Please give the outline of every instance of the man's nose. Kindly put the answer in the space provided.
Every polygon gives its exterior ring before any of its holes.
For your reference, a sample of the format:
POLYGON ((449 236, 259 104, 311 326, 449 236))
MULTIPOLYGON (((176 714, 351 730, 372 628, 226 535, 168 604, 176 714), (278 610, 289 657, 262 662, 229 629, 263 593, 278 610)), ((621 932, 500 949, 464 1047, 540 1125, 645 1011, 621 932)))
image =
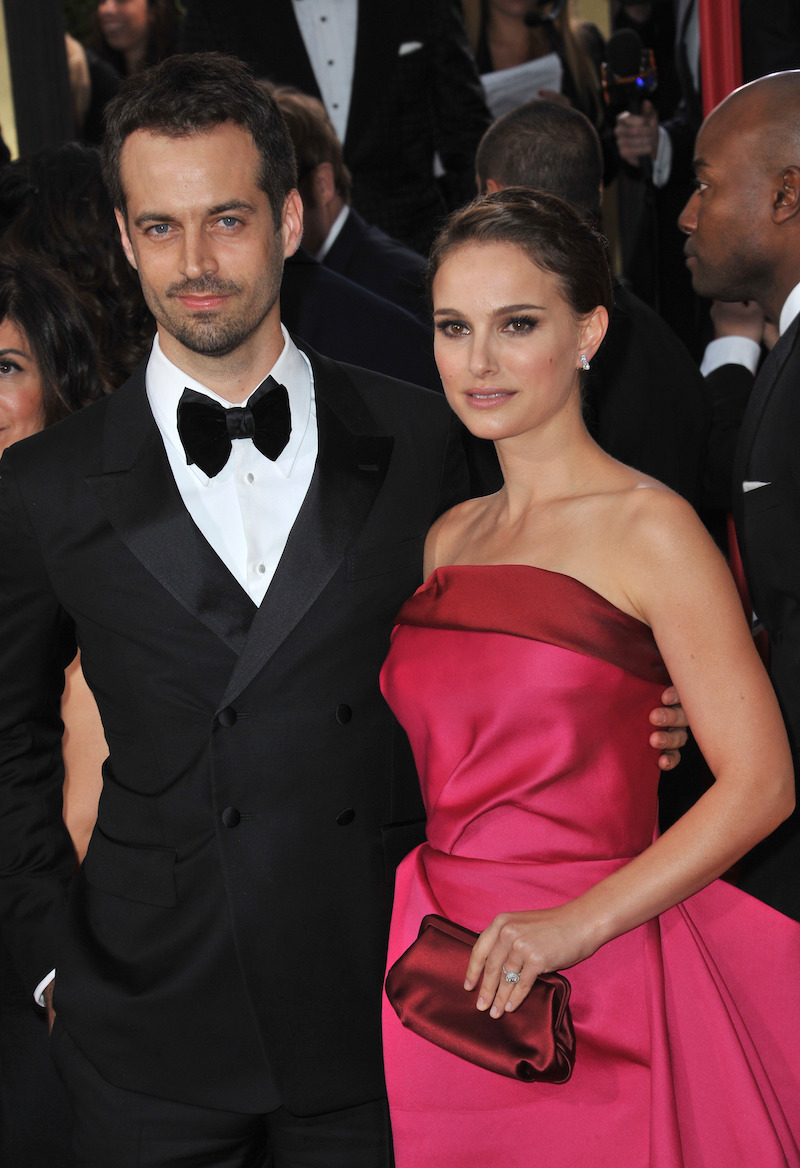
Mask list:
POLYGON ((688 235, 692 234, 696 230, 697 212, 697 201, 699 197, 699 192, 695 191, 689 198, 678 219, 678 227, 681 232, 688 235))

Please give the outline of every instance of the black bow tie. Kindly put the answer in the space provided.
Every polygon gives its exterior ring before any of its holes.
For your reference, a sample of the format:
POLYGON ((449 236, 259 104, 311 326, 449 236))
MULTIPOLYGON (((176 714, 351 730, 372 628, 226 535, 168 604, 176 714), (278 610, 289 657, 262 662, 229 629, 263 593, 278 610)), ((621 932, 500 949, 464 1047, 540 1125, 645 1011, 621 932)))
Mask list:
POLYGON ((218 474, 226 464, 230 456, 232 440, 240 438, 251 438, 259 451, 272 461, 276 460, 287 444, 291 433, 291 419, 287 389, 269 376, 252 395, 245 406, 226 408, 196 390, 185 389, 178 404, 177 421, 179 434, 186 454, 188 464, 196 464, 210 479, 218 474))

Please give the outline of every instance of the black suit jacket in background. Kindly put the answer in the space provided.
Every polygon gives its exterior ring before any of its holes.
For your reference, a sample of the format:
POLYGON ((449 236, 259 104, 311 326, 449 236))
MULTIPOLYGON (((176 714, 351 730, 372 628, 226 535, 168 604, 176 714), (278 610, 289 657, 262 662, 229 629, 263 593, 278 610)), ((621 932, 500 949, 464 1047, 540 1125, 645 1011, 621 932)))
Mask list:
MULTIPOLYGON (((475 195, 474 160, 477 145, 490 120, 464 28, 459 0, 359 0, 357 39, 351 104, 344 142, 344 157, 353 177, 353 204, 367 220, 422 254, 427 252, 442 215, 475 195), (440 183, 434 178, 433 161, 437 152, 446 173, 440 183)), ((226 5, 214 0, 190 0, 182 37, 183 51, 219 50, 233 53, 252 65, 258 74, 275 83, 292 85, 313 96, 321 97, 290 0, 230 0, 226 5)))
MULTIPOLYGON (((733 489, 736 530, 753 607, 769 634, 770 674, 786 721, 796 770, 800 765, 800 462, 797 451, 800 440, 800 316, 776 344, 759 373, 744 416, 736 454, 733 489), (744 491, 743 483, 764 483, 744 491)), ((779 829, 754 849, 742 863, 739 882, 744 889, 796 919, 800 919, 800 814, 796 811, 779 829)))
POLYGON ((441 392, 441 384, 433 356, 432 324, 425 325, 398 306, 322 264, 302 248, 285 261, 281 292, 281 315, 286 326, 319 352, 335 360, 356 365, 441 392))
POLYGON ((144 391, 143 367, 116 394, 6 451, 0 469, 0 895, 9 940, 26 986, 57 968, 55 1003, 59 1020, 103 1077, 129 1090, 242 1112, 263 1112, 272 1074, 282 1103, 298 1116, 330 1111, 380 1097, 383 1089, 379 1019, 392 865, 420 837, 422 806, 408 744, 379 693, 378 676, 396 611, 420 582, 423 538, 438 513, 465 494, 462 456, 451 417, 440 397, 361 370, 342 367, 312 353, 320 448, 313 480, 266 598, 257 609, 196 528, 179 495, 144 391), (74 877, 71 845, 61 820, 60 691, 78 639, 85 676, 98 702, 109 749, 97 822, 85 862, 74 877))
POLYGON ((379 228, 369 224, 352 208, 348 208, 347 218, 334 242, 321 261, 325 266, 397 305, 421 320, 430 334, 431 328, 431 312, 425 287, 426 259, 392 238, 379 228))

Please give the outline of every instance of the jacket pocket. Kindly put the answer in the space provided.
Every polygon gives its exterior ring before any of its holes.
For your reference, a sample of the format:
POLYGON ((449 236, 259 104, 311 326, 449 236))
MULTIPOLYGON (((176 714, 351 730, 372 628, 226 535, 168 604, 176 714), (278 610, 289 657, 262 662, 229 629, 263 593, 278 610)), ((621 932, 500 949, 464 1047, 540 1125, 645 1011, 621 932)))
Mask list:
POLYGON ((113 840, 96 827, 82 867, 85 879, 95 889, 124 899, 162 907, 174 907, 177 903, 175 878, 176 850, 167 848, 135 846, 113 840))

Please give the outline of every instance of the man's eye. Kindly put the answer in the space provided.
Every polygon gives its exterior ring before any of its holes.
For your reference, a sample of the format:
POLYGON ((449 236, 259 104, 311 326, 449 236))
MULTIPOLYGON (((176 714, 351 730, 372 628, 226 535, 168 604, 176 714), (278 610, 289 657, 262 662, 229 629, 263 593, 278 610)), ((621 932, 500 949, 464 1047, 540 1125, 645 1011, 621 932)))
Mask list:
POLYGON ((169 224, 160 223, 162 224, 153 224, 148 230, 148 234, 158 237, 166 235, 169 230, 169 224))
POLYGON ((222 226, 227 228, 234 227, 238 225, 240 221, 236 217, 232 216, 224 216, 218 221, 222 226))

